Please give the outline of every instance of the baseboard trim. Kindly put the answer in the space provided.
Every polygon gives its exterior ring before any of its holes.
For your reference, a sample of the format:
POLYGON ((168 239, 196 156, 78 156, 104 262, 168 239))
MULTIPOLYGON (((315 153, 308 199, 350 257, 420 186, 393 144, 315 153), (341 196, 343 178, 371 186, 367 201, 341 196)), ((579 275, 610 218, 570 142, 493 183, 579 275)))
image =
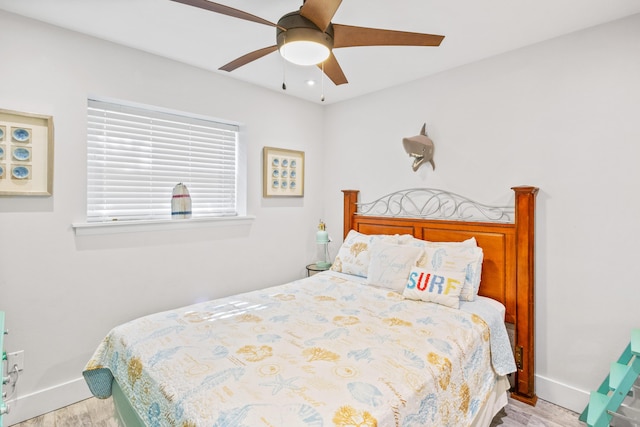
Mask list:
MULTIPOLYGON (((10 413, 4 416, 5 425, 9 426, 58 409, 91 397, 91 394, 83 378, 79 378, 69 382, 17 398, 7 402, 10 407, 10 413)), ((589 400, 589 392, 581 390, 540 375, 536 375, 536 393, 539 398, 554 404, 571 410, 578 413, 583 411, 589 400)))
POLYGON ((84 379, 82 377, 75 380, 29 394, 21 396, 7 402, 10 412, 3 417, 3 421, 6 426, 10 426, 64 407, 73 404, 91 397, 91 393, 88 388, 84 379))
POLYGON ((589 399, 589 392, 567 385, 546 377, 537 374, 535 377, 536 382, 535 385, 536 392, 539 398, 554 404, 571 410, 578 413, 582 412, 588 403, 589 399))

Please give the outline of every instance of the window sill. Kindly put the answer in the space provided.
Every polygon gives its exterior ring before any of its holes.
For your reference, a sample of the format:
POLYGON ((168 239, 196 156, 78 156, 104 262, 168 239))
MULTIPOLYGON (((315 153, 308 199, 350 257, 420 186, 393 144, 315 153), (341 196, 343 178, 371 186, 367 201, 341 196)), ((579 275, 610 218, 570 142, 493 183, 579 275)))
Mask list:
POLYGON ((155 231, 190 229, 206 227, 215 227, 239 225, 247 224, 255 220, 255 216, 235 216, 233 217, 205 217, 185 219, 122 221, 118 221, 99 223, 73 223, 72 226, 77 236, 97 235, 106 234, 155 231))

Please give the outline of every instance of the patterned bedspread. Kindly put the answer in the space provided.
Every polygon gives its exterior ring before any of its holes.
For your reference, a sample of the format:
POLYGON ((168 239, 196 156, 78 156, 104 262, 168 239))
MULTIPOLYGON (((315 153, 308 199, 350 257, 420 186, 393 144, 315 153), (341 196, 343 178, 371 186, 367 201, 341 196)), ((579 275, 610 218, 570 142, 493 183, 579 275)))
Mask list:
POLYGON ((327 272, 284 285, 207 302, 144 317, 114 328, 101 343, 83 373, 93 394, 104 399, 111 395, 111 381, 114 377, 142 419, 150 426, 272 426, 276 427, 303 426, 468 426, 497 379, 491 365, 490 334, 487 324, 476 314, 420 301, 406 300, 399 294, 375 288, 350 280, 350 276, 327 272))

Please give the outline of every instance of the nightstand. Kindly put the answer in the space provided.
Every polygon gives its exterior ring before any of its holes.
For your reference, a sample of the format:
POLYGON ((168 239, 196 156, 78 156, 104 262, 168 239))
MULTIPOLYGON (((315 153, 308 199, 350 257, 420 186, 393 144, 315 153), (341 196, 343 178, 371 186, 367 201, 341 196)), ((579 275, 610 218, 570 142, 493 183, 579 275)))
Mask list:
POLYGON ((321 267, 319 266, 315 263, 306 266, 307 272, 307 277, 309 277, 319 272, 329 270, 330 266, 325 267, 321 267))

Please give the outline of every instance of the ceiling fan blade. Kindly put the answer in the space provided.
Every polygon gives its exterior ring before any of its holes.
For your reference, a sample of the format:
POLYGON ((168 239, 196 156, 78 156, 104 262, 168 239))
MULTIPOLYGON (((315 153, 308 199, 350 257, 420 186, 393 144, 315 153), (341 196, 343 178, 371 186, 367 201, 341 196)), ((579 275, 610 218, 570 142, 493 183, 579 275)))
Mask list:
POLYGON ((445 36, 380 29, 343 25, 337 24, 333 24, 334 34, 334 48, 366 46, 439 46, 445 36))
POLYGON ((300 15, 314 23, 316 26, 324 32, 329 25, 332 19, 341 3, 342 0, 306 0, 300 10, 300 15))
POLYGON ((262 24, 274 27, 278 25, 264 19, 240 10, 229 7, 221 4, 215 3, 205 0, 171 0, 176 2, 196 7, 217 13, 237 18, 262 24))
POLYGON ((277 50, 278 49, 277 45, 264 48, 249 53, 238 58, 219 68, 219 70, 222 70, 230 72, 253 61, 258 59, 264 56, 277 50))
POLYGON ((348 82, 335 56, 331 53, 329 57, 323 62, 325 63, 318 64, 318 67, 324 70, 325 75, 331 79, 335 85, 339 85, 348 83, 348 82))

